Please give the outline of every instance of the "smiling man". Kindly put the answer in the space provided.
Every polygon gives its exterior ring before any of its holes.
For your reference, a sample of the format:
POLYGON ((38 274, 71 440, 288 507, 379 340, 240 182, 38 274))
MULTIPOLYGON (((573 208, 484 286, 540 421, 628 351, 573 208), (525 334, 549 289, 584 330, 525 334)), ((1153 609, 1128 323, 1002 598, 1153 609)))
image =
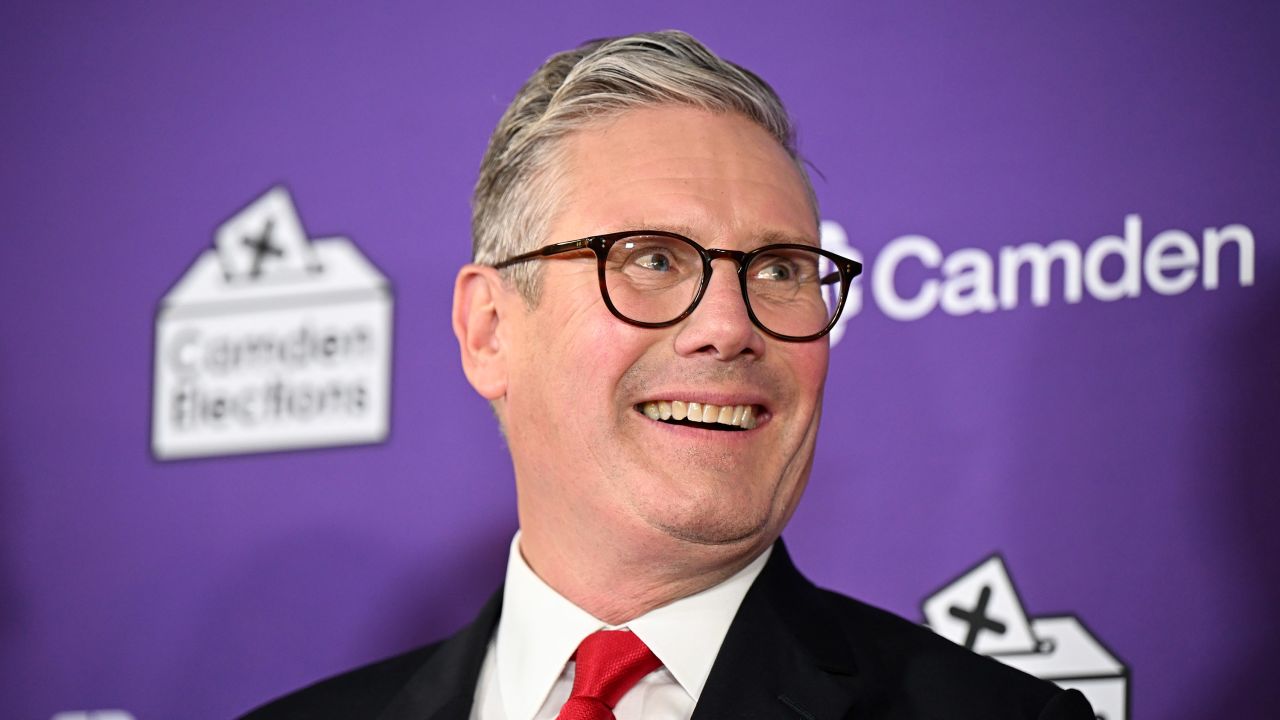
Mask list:
POLYGON ((775 93, 755 75, 717 57, 685 33, 667 32, 596 41, 551 58, 524 86, 493 134, 473 201, 474 262, 458 273, 452 318, 467 379, 492 404, 511 450, 521 530, 512 542, 505 585, 468 628, 447 640, 313 686, 252 713, 252 718, 475 718, 483 720, 682 718, 1093 718, 1085 699, 971 653, 909 622, 808 583, 793 566, 779 537, 801 498, 813 462, 832 327, 860 265, 819 248, 816 200, 796 151, 791 123, 775 93))

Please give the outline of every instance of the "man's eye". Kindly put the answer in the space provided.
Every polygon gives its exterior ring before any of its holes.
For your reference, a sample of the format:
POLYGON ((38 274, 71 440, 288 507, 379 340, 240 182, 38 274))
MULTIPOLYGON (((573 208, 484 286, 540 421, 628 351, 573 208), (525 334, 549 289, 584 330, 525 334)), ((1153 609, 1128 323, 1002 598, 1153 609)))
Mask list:
POLYGON ((672 262, 670 256, 662 252, 648 252, 639 254, 633 258, 632 263, 642 268, 658 272, 669 272, 672 268, 672 262))
POLYGON ((767 265, 756 269, 754 275, 756 279, 774 282, 788 281, 796 278, 796 271, 790 264, 780 261, 775 260, 767 265))

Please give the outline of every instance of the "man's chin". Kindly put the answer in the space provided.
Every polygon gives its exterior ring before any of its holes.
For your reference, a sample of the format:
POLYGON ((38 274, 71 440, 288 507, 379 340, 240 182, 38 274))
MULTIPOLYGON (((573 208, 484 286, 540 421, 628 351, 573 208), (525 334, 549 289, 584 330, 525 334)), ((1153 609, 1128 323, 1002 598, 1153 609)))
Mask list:
POLYGON ((748 546, 760 542, 764 534, 769 531, 766 513, 757 518, 725 516, 721 514, 715 517, 705 517, 678 520, 670 519, 651 522, 654 527, 673 539, 689 544, 708 546, 748 546))

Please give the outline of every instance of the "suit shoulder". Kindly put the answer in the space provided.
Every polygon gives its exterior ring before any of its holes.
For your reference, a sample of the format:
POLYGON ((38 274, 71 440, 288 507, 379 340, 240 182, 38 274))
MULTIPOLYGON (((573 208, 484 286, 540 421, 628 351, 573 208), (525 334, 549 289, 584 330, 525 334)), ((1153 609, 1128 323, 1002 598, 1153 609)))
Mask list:
POLYGON ((1093 714, 1083 696, 1074 691, 1068 693, 1052 683, 1027 674, 990 658, 976 654, 921 625, 884 610, 828 590, 820 590, 823 600, 839 620, 844 634, 854 651, 859 673, 868 675, 886 703, 900 705, 906 698, 920 717, 1025 718, 1079 718, 1092 720, 1093 714))
POLYGON ((446 639, 321 681, 251 711, 241 720, 343 720, 378 717, 386 710, 398 708, 395 712, 424 715, 428 712, 417 712, 422 706, 438 707, 440 703, 459 703, 469 705, 477 677, 501 608, 502 594, 499 590, 486 603, 474 621, 446 639))
POLYGON ((240 720, 334 720, 361 717, 375 717, 387 707, 416 671, 430 659, 442 643, 434 643, 324 679, 268 703, 249 712, 240 720))

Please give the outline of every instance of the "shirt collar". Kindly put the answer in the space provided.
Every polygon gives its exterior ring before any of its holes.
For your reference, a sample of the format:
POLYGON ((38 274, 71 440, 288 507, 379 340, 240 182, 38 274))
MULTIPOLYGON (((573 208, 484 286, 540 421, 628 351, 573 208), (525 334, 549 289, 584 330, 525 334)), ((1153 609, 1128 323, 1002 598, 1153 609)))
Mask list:
MULTIPOLYGON (((599 629, 611 627, 560 595, 533 572, 520 553, 518 531, 511 544, 505 581, 503 605, 496 638, 499 691, 506 716, 513 720, 526 720, 535 716, 582 639, 599 629)), ((771 554, 771 547, 734 575, 714 587, 653 610, 623 625, 645 642, 684 690, 697 702, 729 627, 745 594, 771 554)))

